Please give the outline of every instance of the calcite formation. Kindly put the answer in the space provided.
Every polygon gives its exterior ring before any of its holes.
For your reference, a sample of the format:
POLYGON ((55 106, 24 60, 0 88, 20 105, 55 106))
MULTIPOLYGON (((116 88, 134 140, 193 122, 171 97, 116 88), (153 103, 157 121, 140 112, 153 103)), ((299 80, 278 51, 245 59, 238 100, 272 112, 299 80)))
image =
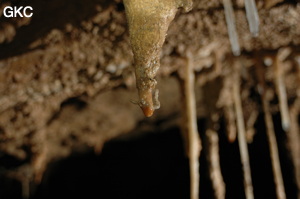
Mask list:
POLYGON ((134 64, 136 79, 136 84, 139 95, 139 100, 137 103, 141 108, 146 116, 148 117, 152 116, 154 110, 159 108, 159 103, 157 99, 157 93, 155 99, 157 100, 153 100, 153 94, 158 92, 154 90, 157 83, 155 79, 156 74, 160 66, 160 57, 161 51, 169 25, 174 18, 177 10, 181 7, 186 11, 192 10, 192 0, 125 0, 124 3, 129 27, 130 39, 135 62, 134 64))

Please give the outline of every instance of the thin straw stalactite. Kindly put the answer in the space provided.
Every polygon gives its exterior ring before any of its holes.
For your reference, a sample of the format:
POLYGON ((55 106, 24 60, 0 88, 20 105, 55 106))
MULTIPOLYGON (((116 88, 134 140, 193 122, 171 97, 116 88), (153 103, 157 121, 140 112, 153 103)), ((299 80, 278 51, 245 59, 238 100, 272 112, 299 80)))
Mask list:
POLYGON ((237 135, 240 152, 241 159, 244 175, 244 183, 246 199, 254 199, 252 180, 251 175, 251 171, 249 157, 247 144, 245 126, 241 100, 240 91, 240 64, 236 63, 235 71, 234 73, 233 94, 237 124, 237 135))
POLYGON ((279 100, 279 105, 282 123, 282 126, 283 130, 287 132, 288 131, 290 126, 289 111, 287 98, 286 89, 284 81, 284 73, 282 68, 283 66, 282 61, 287 57, 290 52, 288 50, 284 49, 280 51, 276 57, 274 64, 275 70, 275 84, 277 93, 279 100))
POLYGON ((224 181, 222 176, 220 164, 219 151, 219 140, 218 133, 210 128, 206 130, 206 135, 208 142, 208 157, 210 177, 212 181, 212 185, 214 190, 215 198, 218 199, 225 199, 225 194, 226 190, 224 181))
POLYGON ((247 18, 251 34, 255 37, 257 37, 259 33, 259 18, 257 9, 256 5, 255 0, 245 0, 245 5, 247 18))
POLYGON ((236 132, 235 116, 234 107, 231 105, 226 105, 224 108, 224 115, 226 122, 227 126, 226 128, 228 140, 231 144, 232 143, 236 140, 237 133, 236 132))
POLYGON ((196 108, 195 85, 195 79, 193 61, 192 54, 188 52, 186 58, 186 62, 187 62, 186 66, 182 68, 182 73, 179 77, 183 79, 184 111, 184 127, 183 129, 187 137, 188 147, 188 152, 190 171, 190 199, 199 199, 199 184, 200 180, 199 165, 199 159, 201 148, 201 141, 198 133, 197 120, 196 108))
MULTIPOLYGON (((298 189, 298 199, 300 199, 300 149, 300 133, 299 135, 300 130, 298 120, 300 108, 300 89, 298 86, 297 93, 297 98, 295 102, 294 103, 293 107, 291 107, 290 116, 291 122, 291 126, 290 133, 288 134, 290 141, 291 146, 290 146, 294 164, 296 182, 298 189)), ((300 55, 295 56, 296 65, 297 69, 298 85, 300 85, 300 55)))
POLYGON ((238 39, 238 35, 236 29, 235 21, 235 17, 233 8, 231 0, 223 0, 224 9, 225 11, 225 15, 227 26, 229 38, 233 54, 236 56, 239 56, 241 52, 239 43, 238 39))
POLYGON ((299 135, 300 130, 298 122, 298 118, 300 107, 300 99, 298 98, 295 102, 290 112, 291 126, 290 131, 287 135, 288 141, 288 145, 291 153, 292 159, 294 165, 295 175, 295 180, 297 185, 298 191, 298 199, 300 199, 300 152, 300 133, 299 135))
POLYGON ((268 97, 267 96, 265 81, 263 75, 265 71, 263 69, 261 64, 260 62, 257 66, 257 70, 256 70, 259 82, 260 92, 263 109, 266 126, 266 131, 268 139, 271 158, 275 184, 277 197, 279 199, 284 199, 286 198, 284 185, 282 175, 279 157, 278 150, 278 145, 276 139, 272 117, 270 110, 268 97))

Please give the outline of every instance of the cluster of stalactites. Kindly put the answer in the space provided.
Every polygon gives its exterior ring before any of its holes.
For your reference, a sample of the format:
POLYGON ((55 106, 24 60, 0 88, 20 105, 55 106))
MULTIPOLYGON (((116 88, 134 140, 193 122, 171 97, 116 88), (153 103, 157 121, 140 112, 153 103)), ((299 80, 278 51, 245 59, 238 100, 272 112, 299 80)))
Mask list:
MULTIPOLYGON (((223 1, 225 12, 226 21, 227 25, 229 38, 233 54, 236 56, 240 56, 240 46, 238 40, 238 36, 235 24, 235 18, 232 4, 231 0, 223 0, 223 1)), ((250 31, 253 36, 257 38, 259 31, 259 18, 257 8, 254 0, 245 0, 245 5, 246 13, 250 31)))

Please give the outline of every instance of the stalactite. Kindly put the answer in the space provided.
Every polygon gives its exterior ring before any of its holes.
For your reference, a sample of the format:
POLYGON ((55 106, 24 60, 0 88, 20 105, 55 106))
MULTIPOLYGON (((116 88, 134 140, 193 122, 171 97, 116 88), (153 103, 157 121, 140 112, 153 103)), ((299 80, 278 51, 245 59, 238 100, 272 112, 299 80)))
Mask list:
POLYGON ((246 199, 254 199, 252 180, 251 175, 251 171, 249 159, 248 149, 247 145, 245 128, 243 112, 242 107, 242 105, 240 93, 240 64, 236 63, 234 78, 235 83, 233 85, 233 95, 235 108, 236 118, 237 118, 238 140, 240 152, 244 175, 244 182, 246 199))
MULTIPOLYGON (((161 51, 169 25, 174 18, 177 10, 179 7, 183 7, 185 11, 189 11, 192 7, 192 0, 142 0, 144 1, 136 0, 124 0, 125 9, 129 27, 130 40, 134 57, 134 62, 137 88, 139 93, 139 100, 138 104, 144 112, 145 116, 150 117, 156 108, 153 104, 153 93, 157 83, 155 79, 156 74, 160 66, 160 57, 161 51)), ((157 98, 155 102, 158 102, 157 98)))
POLYGON ((292 159, 293 165, 294 163, 295 179, 298 189, 298 198, 300 198, 300 151, 300 133, 299 135, 300 130, 298 122, 298 118, 300 107, 300 98, 298 98, 295 102, 293 106, 290 110, 291 127, 289 133, 287 134, 288 142, 287 144, 291 153, 292 159))
POLYGON ((223 3, 225 11, 225 15, 227 26, 229 38, 233 54, 236 56, 239 56, 240 54, 240 47, 238 39, 238 35, 236 29, 235 22, 235 18, 233 9, 231 0, 223 0, 223 3))
MULTIPOLYGON (((293 158, 292 159, 292 160, 294 164, 295 172, 296 183, 298 188, 298 199, 300 199, 300 148, 300 133, 299 135, 300 130, 298 120, 300 108, 300 89, 298 86, 297 94, 297 98, 294 104, 291 108, 290 115, 291 123, 291 127, 290 131, 288 135, 291 153, 293 158)), ((300 85, 300 55, 296 55, 295 58, 297 70, 298 78, 297 84, 300 85)))
POLYGON ((259 82, 261 99, 263 108, 265 121, 266 125, 266 131, 268 139, 271 158, 275 184, 277 197, 279 199, 285 199, 286 197, 285 192, 282 175, 278 151, 278 147, 275 135, 274 129, 274 125, 272 120, 272 116, 270 111, 269 102, 267 95, 266 87, 264 78, 263 76, 265 73, 260 63, 258 63, 256 72, 259 82))
POLYGON ((29 164, 27 165, 21 166, 21 167, 15 170, 7 172, 9 174, 6 174, 12 178, 12 179, 16 179, 20 182, 21 186, 21 191, 22 197, 23 199, 27 199, 31 197, 32 191, 30 185, 33 181, 33 174, 32 169, 31 169, 29 164))
POLYGON ((190 161, 191 191, 191 199, 198 199, 199 195, 199 183, 200 179, 199 172, 199 161, 198 161, 200 154, 200 138, 198 134, 197 125, 196 102, 194 89, 195 89, 194 71, 192 63, 192 59, 191 55, 188 55, 188 62, 186 67, 185 90, 186 90, 185 97, 186 95, 187 111, 188 132, 189 138, 189 157, 190 161))
POLYGON ((281 113, 282 126, 283 130, 287 132, 288 131, 290 126, 289 111, 287 98, 286 89, 284 81, 283 61, 290 53, 291 52, 290 49, 287 48, 279 50, 278 54, 275 59, 274 65, 275 69, 275 77, 274 75, 275 81, 276 89, 279 100, 280 113, 281 113))
POLYGON ((247 18, 250 30, 250 31, 254 37, 257 37, 259 33, 259 18, 257 9, 256 5, 255 0, 245 0, 245 5, 247 18))
POLYGON ((233 94, 232 96, 233 80, 232 82, 233 77, 232 73, 229 75, 224 76, 222 83, 223 84, 223 88, 220 95, 222 95, 218 98, 220 99, 217 105, 217 106, 222 108, 224 113, 224 117, 226 124, 226 130, 227 138, 230 143, 232 143, 236 140, 237 134, 236 117, 235 112, 233 94))
POLYGON ((182 67, 179 76, 181 80, 183 92, 183 102, 184 100, 183 107, 184 116, 183 127, 183 131, 186 136, 188 144, 188 153, 190 169, 190 191, 191 199, 199 199, 199 183, 200 179, 199 166, 199 159, 201 148, 201 142, 200 138, 198 134, 197 121, 196 107, 195 90, 195 79, 194 74, 193 59, 191 53, 187 52, 186 62, 187 62, 186 66, 182 67))
POLYGON ((247 121, 246 125, 247 129, 246 135, 247 141, 248 143, 252 143, 253 142, 253 138, 255 134, 255 129, 254 127, 256 120, 257 122, 258 112, 259 111, 253 110, 248 120, 247 121))
POLYGON ((206 131, 206 135, 208 142, 208 159, 209 163, 210 177, 212 181, 212 185, 214 190, 215 198, 218 199, 225 199, 225 183, 224 183, 222 175, 220 166, 219 149, 219 142, 218 133, 215 131, 211 129, 212 127, 208 129, 206 131))
POLYGON ((234 107, 230 105, 228 105, 224 107, 224 114, 226 122, 226 126, 228 141, 232 143, 233 142, 236 140, 236 127, 235 120, 236 120, 234 111, 234 107))

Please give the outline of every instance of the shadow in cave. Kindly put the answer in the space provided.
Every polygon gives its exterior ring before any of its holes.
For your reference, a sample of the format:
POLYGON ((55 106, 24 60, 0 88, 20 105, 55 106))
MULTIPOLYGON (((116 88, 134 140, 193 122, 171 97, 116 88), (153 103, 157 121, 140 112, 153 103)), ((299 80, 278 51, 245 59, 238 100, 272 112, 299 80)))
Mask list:
POLYGON ((46 173, 42 183, 38 188, 34 199, 47 198, 110 198, 130 199, 139 198, 189 198, 189 177, 188 160, 184 154, 181 136, 179 129, 174 128, 165 133, 147 133, 141 137, 136 137, 130 140, 114 140, 106 143, 100 156, 95 155, 92 151, 90 153, 79 155, 74 155, 64 160, 54 163, 46 173))
MULTIPOLYGON (((93 16, 97 13, 97 5, 101 5, 105 9, 115 4, 116 10, 120 10, 120 4, 118 4, 114 1, 108 0, 63 0, 65 1, 57 0, 25 0, 23 1, 12 1, 12 6, 31 6, 33 9, 33 15, 32 20, 29 25, 20 27, 16 32, 16 34, 12 42, 8 43, 4 43, 0 44, 0 60, 25 53, 34 50, 29 48, 29 45, 33 42, 49 33, 52 29, 64 29, 66 24, 71 24, 75 27, 78 27, 83 20, 87 20, 93 16)), ((0 26, 4 23, 17 23, 13 19, 9 19, 1 16, 0 21, 0 26)), ((34 49, 43 48, 43 46, 39 46, 34 49)))
MULTIPOLYGON (((252 143, 248 145, 252 179, 255 199, 275 199, 276 197, 275 187, 270 155, 268 139, 266 133, 265 123, 263 114, 260 114, 255 124, 256 134, 252 143)), ((226 184, 226 198, 235 199, 240 199, 245 198, 243 179, 243 175, 241 166, 239 150, 237 140, 233 143, 228 143, 225 133, 219 133, 220 139, 220 154, 221 168, 225 184, 226 184)), ((276 114, 273 118, 277 141, 281 167, 285 188, 287 198, 292 199, 297 199, 297 187, 296 187, 294 170, 286 145, 286 134, 282 129, 281 125, 280 114, 276 114)), ((225 128, 223 121, 221 129, 225 128)))
MULTIPOLYGON (((145 133, 125 139, 115 139, 105 144, 101 155, 95 155, 93 151, 85 154, 77 154, 60 161, 51 164, 46 172, 42 183, 37 189, 34 199, 61 198, 108 198, 112 199, 159 198, 170 198, 189 199, 189 171, 188 160, 185 155, 181 134, 179 128, 170 128, 163 132, 153 132, 145 133)), ((276 198, 270 158, 263 117, 261 113, 255 127, 258 129, 252 144, 249 144, 249 151, 255 199, 276 198)), ((220 127, 219 136, 220 158, 221 169, 224 181, 226 185, 226 198, 235 199, 241 199, 245 198, 244 192, 242 168, 241 167, 238 142, 229 143, 225 134, 225 125, 223 120, 220 127)), ((293 180, 293 171, 290 160, 288 159, 284 136, 280 131, 278 126, 280 118, 275 115, 274 119, 277 132, 282 169, 286 188, 287 198, 296 198, 297 191, 293 180)), ((200 159, 200 199, 209 199, 214 198, 211 181, 209 175, 209 170, 205 152, 207 147, 206 140, 204 136, 205 120, 199 120, 198 123, 203 147, 200 159)))

